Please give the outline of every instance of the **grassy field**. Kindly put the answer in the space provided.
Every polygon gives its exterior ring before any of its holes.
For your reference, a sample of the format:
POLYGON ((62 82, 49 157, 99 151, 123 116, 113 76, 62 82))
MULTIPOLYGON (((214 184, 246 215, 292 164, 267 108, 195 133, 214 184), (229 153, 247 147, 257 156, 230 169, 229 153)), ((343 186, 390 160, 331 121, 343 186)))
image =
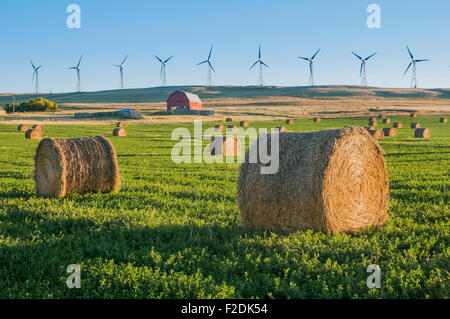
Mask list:
MULTIPOLYGON (((16 131, 16 125, 0 125, 0 298, 136 298, 445 298, 449 298, 449 248, 450 125, 439 123, 439 116, 420 116, 416 119, 398 116, 390 119, 402 122, 405 128, 398 130, 398 136, 379 141, 385 151, 390 183, 389 219, 383 227, 365 229, 353 235, 344 234, 330 235, 308 231, 288 234, 264 232, 246 228, 241 223, 236 201, 236 186, 239 164, 174 164, 169 156, 176 142, 170 139, 171 133, 179 124, 130 125, 127 138, 111 138, 112 126, 74 125, 57 126, 47 125, 44 136, 72 137, 102 134, 110 138, 116 149, 121 173, 122 190, 115 194, 73 195, 63 200, 36 198, 32 175, 34 167, 33 158, 38 141, 25 140, 22 133, 16 131), (81 268, 81 289, 68 289, 66 285, 68 264, 79 264, 81 268), (366 267, 377 263, 381 269, 381 289, 368 289, 366 267), (414 139, 409 124, 414 120, 431 129, 432 139, 414 139)), ((350 125, 367 126, 367 118, 324 119, 321 123, 298 121, 288 129, 309 131, 350 125)), ((253 127, 273 127, 284 125, 281 121, 250 122, 253 127)), ((182 124, 192 130, 193 124, 182 124)))

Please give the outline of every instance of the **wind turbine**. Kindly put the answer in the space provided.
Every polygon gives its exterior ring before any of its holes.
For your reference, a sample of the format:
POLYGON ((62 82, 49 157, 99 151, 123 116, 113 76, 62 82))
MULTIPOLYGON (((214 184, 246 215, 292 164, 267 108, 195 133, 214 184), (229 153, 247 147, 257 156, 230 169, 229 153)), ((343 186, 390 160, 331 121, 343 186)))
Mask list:
POLYGON ((39 71, 42 66, 43 65, 41 65, 37 67, 34 64, 32 60, 30 61, 33 68, 33 72, 32 83, 34 82, 35 86, 35 93, 38 94, 39 92, 39 71))
POLYGON ((80 56, 82 57, 80 57, 78 62, 76 66, 68 68, 69 69, 78 71, 77 72, 77 92, 80 92, 80 70, 81 72, 80 64, 83 57, 83 55, 80 56))
POLYGON ((407 45, 407 49, 411 59, 411 61, 408 66, 404 74, 404 76, 405 76, 412 64, 413 68, 412 69, 412 74, 411 87, 413 88, 417 88, 416 68, 416 63, 420 62, 429 61, 429 59, 415 59, 408 46, 407 45))
POLYGON ((166 86, 166 66, 167 62, 173 58, 173 56, 172 56, 165 60, 164 61, 158 57, 159 56, 154 55, 155 57, 161 64, 160 78, 162 79, 162 86, 166 86))
POLYGON ((261 59, 261 45, 259 45, 258 56, 258 58, 256 62, 251 66, 249 70, 253 68, 256 64, 259 64, 259 70, 258 85, 262 87, 263 85, 263 80, 262 67, 263 65, 268 68, 270 67, 264 63, 261 59))
POLYGON ((120 70, 120 77, 121 79, 120 86, 122 90, 124 87, 123 75, 123 71, 125 67, 124 68, 124 64, 128 57, 128 55, 126 55, 126 56, 120 65, 113 65, 119 68, 120 70))
POLYGON ((313 67, 313 63, 316 56, 319 52, 321 49, 319 48, 311 58, 308 58, 299 56, 298 58, 308 61, 309 61, 309 71, 310 69, 309 76, 309 84, 310 86, 314 86, 314 80, 313 67))
POLYGON ((366 62, 375 55, 377 54, 377 52, 363 59, 363 58, 354 52, 352 50, 353 55, 355 55, 361 62, 360 72, 361 82, 361 86, 366 87, 367 85, 367 79, 366 66, 366 62))
POLYGON ((211 86, 211 70, 215 72, 215 71, 211 63, 211 60, 210 60, 212 52, 213 46, 212 44, 211 46, 207 60, 201 62, 196 65, 200 65, 206 63, 208 64, 208 73, 207 78, 208 86, 211 86))

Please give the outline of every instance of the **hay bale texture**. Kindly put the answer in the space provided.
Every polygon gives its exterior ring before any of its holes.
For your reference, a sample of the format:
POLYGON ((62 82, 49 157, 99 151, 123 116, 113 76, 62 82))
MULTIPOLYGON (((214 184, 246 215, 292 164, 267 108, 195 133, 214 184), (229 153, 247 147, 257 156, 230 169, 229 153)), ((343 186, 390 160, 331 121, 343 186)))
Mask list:
POLYGON ((226 118, 226 122, 232 122, 232 118, 226 118))
POLYGON ((37 130, 43 132, 44 132, 44 127, 42 125, 36 124, 37 125, 33 125, 32 128, 32 129, 37 130))
POLYGON ((370 136, 363 128, 348 127, 341 129, 327 130, 316 132, 292 132, 279 134, 280 157, 279 155, 279 170, 274 174, 261 174, 260 168, 267 164, 249 163, 249 151, 257 147, 256 141, 246 153, 245 162, 241 165, 237 193, 239 210, 244 224, 272 231, 276 230, 291 231, 310 229, 327 233, 354 232, 363 227, 382 224, 387 219, 388 193, 388 177, 381 147, 370 136))
POLYGON ((241 121, 240 124, 240 126, 245 127, 247 127, 249 125, 247 121, 241 121))
POLYGON ((227 131, 233 131, 233 132, 237 130, 237 127, 234 125, 230 125, 227 127, 227 131))
POLYGON ((377 121, 373 119, 370 119, 368 125, 372 127, 374 127, 378 125, 377 121))
POLYGON ((216 125, 215 128, 216 131, 224 131, 225 129, 223 125, 216 125))
POLYGON ((417 128, 414 133, 414 137, 417 138, 429 138, 431 137, 431 133, 429 129, 427 128, 417 128))
POLYGON ((319 117, 314 117, 313 121, 316 122, 321 122, 321 118, 319 117))
POLYGON ((28 125, 22 124, 21 123, 18 127, 18 131, 19 131, 25 132, 30 129, 28 125))
POLYGON ((383 128, 383 132, 385 137, 392 137, 396 136, 397 133, 395 128, 391 127, 392 128, 383 128))
POLYGON ((386 119, 386 116, 383 114, 381 114, 377 117, 381 119, 386 119))
POLYGON ((126 128, 127 124, 124 122, 118 122, 116 125, 117 128, 126 128))
POLYGON ((34 129, 28 129, 25 134, 25 138, 30 139, 41 139, 42 137, 42 131, 34 129))
POLYGON ((391 121, 389 118, 384 118, 383 121, 384 124, 388 124, 392 122, 391 121))
POLYGON ((294 124, 294 120, 292 119, 288 119, 284 122, 288 125, 290 125, 294 124))
POLYGON ((46 138, 41 141, 36 151, 34 179, 38 196, 54 198, 61 198, 71 193, 77 193, 81 194, 93 192, 99 192, 104 193, 118 190, 119 186, 119 171, 117 163, 116 154, 113 146, 108 139, 102 136, 94 137, 70 138, 69 139, 59 138, 46 138))
POLYGON ((125 129, 123 128, 118 128, 118 127, 113 130, 113 136, 122 137, 128 136, 127 135, 127 133, 125 129))
POLYGON ((411 114, 410 112, 410 117, 415 118, 417 117, 418 113, 416 112, 412 112, 411 114))
POLYGON ((211 155, 223 155, 228 156, 235 155, 239 155, 241 150, 241 145, 238 138, 235 136, 217 136, 212 139, 210 146, 211 155))
POLYGON ((375 139, 382 139, 384 138, 384 134, 383 130, 378 129, 370 130, 370 129, 366 131, 375 139))
POLYGON ((398 122, 394 122, 396 123, 393 123, 393 127, 396 128, 402 128, 402 126, 403 128, 402 123, 398 122))
POLYGON ((440 118, 440 122, 443 123, 447 123, 448 121, 448 119, 444 117, 442 118, 440 118))
POLYGON ((411 126, 409 126, 413 129, 421 128, 420 127, 420 123, 411 123, 411 126))
POLYGON ((280 132, 287 132, 287 130, 285 126, 279 126, 281 127, 276 127, 276 129, 280 132))

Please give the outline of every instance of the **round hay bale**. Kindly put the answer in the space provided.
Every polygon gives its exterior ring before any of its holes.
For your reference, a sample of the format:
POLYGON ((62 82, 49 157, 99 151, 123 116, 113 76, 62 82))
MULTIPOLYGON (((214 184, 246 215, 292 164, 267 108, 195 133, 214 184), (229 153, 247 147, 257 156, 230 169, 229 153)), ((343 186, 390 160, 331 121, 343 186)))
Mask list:
POLYGON ((395 128, 391 127, 392 128, 383 128, 383 132, 385 137, 392 137, 396 136, 396 132, 397 133, 395 128))
POLYGON ((431 133, 429 129, 427 128, 417 128, 414 132, 414 137, 417 138, 429 138, 431 137, 431 133))
POLYGON ((420 127, 420 123, 411 123, 411 126, 409 126, 413 129, 421 128, 420 127))
POLYGON ((372 126, 374 127, 378 125, 376 120, 369 120, 369 124, 367 125, 372 126))
POLYGON ((314 117, 313 121, 314 119, 314 122, 321 122, 321 118, 317 117, 314 117))
POLYGON ((391 121, 389 118, 384 118, 383 121, 384 124, 388 124, 392 122, 391 121))
MULTIPOLYGON (((327 233, 353 232, 370 225, 380 225, 387 219, 388 197, 388 177, 382 149, 363 128, 348 127, 341 129, 327 130, 316 132, 292 132, 279 134, 280 157, 279 155, 279 170, 274 174, 262 174, 260 169, 268 164, 259 163, 249 163, 249 152, 257 147, 257 141, 251 146, 241 167, 238 183, 237 197, 240 214, 244 224, 272 231, 276 230, 293 231, 310 229, 327 233)), ((269 145, 271 139, 267 138, 269 145)))
POLYGON ((30 139, 41 139, 42 137, 42 131, 34 129, 28 129, 25 134, 25 138, 30 139))
POLYGON ((25 131, 29 130, 29 126, 24 124, 20 124, 18 127, 18 131, 27 132, 25 131))
POLYGON ((230 125, 227 127, 227 131, 236 131, 237 129, 238 128, 234 125, 230 125))
POLYGON ((247 127, 249 125, 247 121, 241 121, 240 124, 240 126, 245 127, 247 127))
POLYGON ((43 132, 44 132, 44 127, 42 125, 36 124, 37 125, 33 125, 32 128, 32 129, 37 130, 43 132))
POLYGON ((383 114, 381 114, 377 117, 381 119, 386 119, 386 116, 383 114))
POLYGON ((448 122, 447 118, 443 117, 444 118, 440 118, 440 122, 443 123, 447 123, 448 122))
POLYGON ((118 122, 116 125, 117 128, 126 128, 127 124, 124 122, 118 122))
POLYGON ((211 155, 237 156, 240 154, 241 149, 241 145, 238 138, 235 136, 218 136, 213 138, 210 147, 211 155))
POLYGON ((294 120, 292 119, 288 119, 284 122, 289 125, 290 125, 294 124, 294 120))
POLYGON ((58 198, 64 197, 71 193, 108 192, 115 191, 119 188, 119 171, 117 163, 116 154, 113 146, 108 139, 102 136, 88 137, 64 139, 65 138, 44 138, 37 147, 35 159, 35 169, 34 178, 36 186, 37 195, 45 197, 58 198))
POLYGON ((398 129, 403 127, 401 122, 395 122, 394 124, 393 122, 393 127, 395 128, 399 128, 398 129))
POLYGON ((373 116, 369 118, 369 121, 376 121, 377 119, 377 118, 373 116))
POLYGON ((225 129, 226 128, 222 125, 216 125, 215 128, 216 131, 224 131, 225 129))
POLYGON ((383 130, 377 129, 373 129, 375 130, 367 130, 368 133, 375 139, 382 139, 384 138, 384 134, 383 130))
POLYGON ((372 126, 368 127, 365 127, 366 130, 376 130, 376 128, 372 126))
POLYGON ((226 118, 226 122, 232 122, 232 118, 226 118))
POLYGON ((411 114, 410 112, 410 117, 415 118, 417 117, 418 113, 416 112, 412 112, 411 114))
POLYGON ((279 130, 279 132, 287 132, 287 130, 285 126, 279 126, 281 127, 277 127, 275 128, 279 130))
POLYGON ((127 136, 127 133, 125 129, 121 128, 115 128, 113 131, 113 136, 123 137, 127 136))

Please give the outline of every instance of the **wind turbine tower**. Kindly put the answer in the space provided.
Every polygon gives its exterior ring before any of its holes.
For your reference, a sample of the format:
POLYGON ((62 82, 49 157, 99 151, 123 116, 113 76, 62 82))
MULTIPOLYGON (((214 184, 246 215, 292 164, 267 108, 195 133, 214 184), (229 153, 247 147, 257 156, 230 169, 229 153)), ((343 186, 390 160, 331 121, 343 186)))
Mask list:
POLYGON ((166 66, 167 62, 173 58, 173 56, 172 56, 165 60, 164 61, 158 57, 159 56, 154 55, 155 57, 161 64, 160 79, 162 79, 162 86, 165 87, 167 83, 166 80, 166 66))
POLYGON ((35 93, 38 94, 39 92, 39 71, 42 66, 43 65, 41 65, 37 67, 34 64, 32 60, 31 63, 31 64, 33 68, 33 72, 32 83, 34 82, 35 86, 35 93))
POLYGON ((80 67, 81 61, 83 57, 83 55, 82 54, 76 66, 68 68, 77 71, 77 91, 79 94, 81 86, 80 79, 80 73, 81 69, 80 67))
POLYGON ((367 77, 366 66, 366 62, 375 55, 377 54, 377 52, 363 59, 363 58, 354 52, 352 50, 353 55, 355 55, 361 62, 360 70, 361 86, 366 87, 367 87, 367 77))
POLYGON ((412 65, 412 78, 410 87, 413 88, 417 88, 417 84, 416 67, 416 63, 422 62, 429 61, 429 59, 415 59, 408 46, 407 45, 407 49, 411 59, 411 61, 408 66, 404 74, 404 77, 412 65))
POLYGON ((120 88, 123 89, 124 87, 123 72, 125 67, 124 64, 128 57, 128 55, 126 55, 126 56, 120 65, 113 65, 119 68, 120 70, 120 88))
POLYGON ((316 56, 319 52, 321 49, 319 48, 311 58, 301 57, 299 56, 298 58, 302 59, 309 62, 309 84, 311 87, 314 86, 314 81, 313 64, 314 60, 316 56))
POLYGON ((208 86, 211 86, 211 69, 214 73, 215 71, 211 63, 211 56, 213 47, 211 44, 211 46, 207 60, 205 60, 197 64, 198 65, 204 64, 207 63, 208 65, 207 82, 208 86))
POLYGON ((261 59, 261 45, 259 45, 258 56, 258 58, 256 62, 251 66, 249 70, 253 68, 256 64, 259 64, 259 70, 258 81, 258 85, 262 87, 263 85, 263 70, 262 66, 269 68, 269 66, 264 63, 261 59))

